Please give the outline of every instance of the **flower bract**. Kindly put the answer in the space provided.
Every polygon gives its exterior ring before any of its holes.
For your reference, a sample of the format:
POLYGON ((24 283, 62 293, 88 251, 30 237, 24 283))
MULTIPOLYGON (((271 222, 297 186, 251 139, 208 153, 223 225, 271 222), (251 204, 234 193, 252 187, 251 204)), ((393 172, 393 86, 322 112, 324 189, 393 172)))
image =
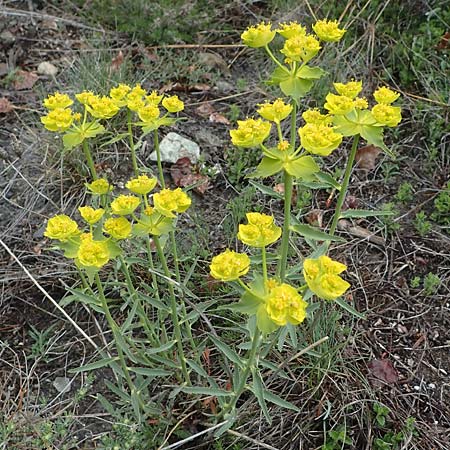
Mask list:
POLYGON ((136 178, 129 180, 126 184, 126 188, 135 194, 144 195, 148 194, 149 192, 153 190, 157 183, 157 178, 151 178, 146 175, 141 175, 136 178))
POLYGON ((79 212, 82 217, 88 224, 93 225, 99 221, 102 217, 103 216, 105 211, 101 208, 97 209, 95 209, 90 206, 84 206, 78 208, 79 212))
POLYGON ((214 257, 211 262, 210 267, 210 272, 212 277, 225 282, 235 280, 248 273, 250 265, 250 259, 246 254, 234 252, 228 248, 226 251, 214 257))
POLYGON ((157 193, 153 194, 153 200, 155 208, 163 215, 167 217, 171 218, 175 217, 175 213, 182 213, 186 211, 191 204, 191 198, 180 188, 174 190, 168 189, 164 189, 157 193))
POLYGON ((105 222, 103 226, 104 232, 108 234, 115 239, 120 240, 126 239, 131 235, 132 227, 131 223, 124 217, 118 217, 116 218, 108 218, 105 222))
POLYGON ((318 123, 307 123, 306 125, 299 129, 299 133, 301 144, 308 152, 322 156, 327 156, 341 144, 343 137, 342 135, 334 131, 333 127, 331 126, 318 123))
POLYGON ((265 247, 273 243, 279 239, 281 235, 281 228, 274 223, 274 217, 264 214, 253 212, 245 214, 249 224, 239 224, 239 231, 237 237, 245 244, 254 247, 265 247))
POLYGON ((133 213, 140 203, 140 199, 138 197, 131 195, 120 195, 111 202, 111 209, 114 214, 121 215, 128 215, 133 213))
POLYGON ((267 122, 260 119, 247 119, 242 121, 237 121, 238 124, 238 128, 230 131, 232 143, 238 147, 247 148, 258 146, 264 142, 270 134, 271 128, 270 122, 267 122))
POLYGON ((320 39, 325 42, 336 42, 340 40, 343 36, 345 34, 346 30, 339 28, 339 24, 337 20, 318 20, 312 27, 314 31, 319 38, 320 39))
POLYGON ((275 37, 276 31, 271 29, 271 24, 263 22, 257 25, 248 27, 241 35, 241 38, 244 44, 248 46, 248 47, 257 48, 263 47, 270 43, 275 37))
POLYGON ((48 221, 44 235, 45 236, 51 239, 55 239, 60 241, 65 242, 71 238, 78 236, 80 233, 78 226, 76 222, 66 215, 56 215, 48 220, 48 221))

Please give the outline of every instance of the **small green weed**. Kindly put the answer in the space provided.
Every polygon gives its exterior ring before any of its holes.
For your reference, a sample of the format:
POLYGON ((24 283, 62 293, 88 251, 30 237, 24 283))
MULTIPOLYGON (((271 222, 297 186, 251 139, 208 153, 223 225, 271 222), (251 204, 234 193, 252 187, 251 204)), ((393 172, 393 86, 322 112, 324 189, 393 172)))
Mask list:
POLYGON ((425 212, 421 211, 422 212, 417 213, 413 222, 415 228, 421 237, 423 237, 427 235, 431 230, 432 226, 431 222, 427 220, 429 218, 428 217, 425 212))
POLYGON ((394 233, 400 230, 401 225, 395 220, 399 213, 396 206, 394 202, 390 202, 382 205, 381 211, 393 213, 390 215, 379 216, 388 234, 394 233))
POLYGON ((410 283, 410 287, 414 289, 416 289, 420 286, 421 282, 421 278, 419 276, 415 276, 415 277, 411 279, 410 283))
POLYGON ((441 284, 441 280, 439 276, 430 272, 424 277, 424 293, 427 295, 431 295, 436 294, 441 284))
POLYGON ((321 448, 321 450, 337 450, 342 449, 346 445, 352 445, 352 441, 351 437, 347 435, 346 427, 342 426, 334 430, 328 431, 327 435, 329 439, 321 448))
POLYGON ((402 203, 406 203, 404 204, 411 202, 413 199, 413 189, 412 185, 408 182, 403 182, 399 187, 397 194, 396 193, 395 198, 398 202, 402 203))
POLYGON ((434 211, 431 216, 431 219, 440 224, 446 226, 450 226, 450 182, 448 182, 446 188, 439 193, 434 202, 434 211))
POLYGON ((386 423, 386 420, 389 414, 390 410, 385 406, 379 403, 374 403, 373 406, 373 410, 376 414, 375 419, 376 424, 381 427, 384 427, 386 423))

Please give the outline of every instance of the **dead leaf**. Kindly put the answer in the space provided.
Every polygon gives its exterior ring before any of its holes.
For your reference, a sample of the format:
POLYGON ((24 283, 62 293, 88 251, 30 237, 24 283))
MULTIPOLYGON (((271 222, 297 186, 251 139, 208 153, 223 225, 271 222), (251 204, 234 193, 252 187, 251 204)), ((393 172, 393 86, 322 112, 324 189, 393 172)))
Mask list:
POLYGON ((214 108, 211 103, 207 102, 206 102, 204 103, 203 103, 195 109, 196 113, 202 117, 207 118, 209 117, 216 112, 214 108))
POLYGON ((360 226, 354 226, 349 220, 343 219, 338 220, 338 229, 345 231, 351 235, 360 238, 365 239, 369 242, 383 247, 386 245, 386 241, 381 237, 376 235, 369 230, 360 226))
POLYGON ((224 116, 216 112, 213 112, 209 117, 209 121, 215 123, 220 123, 226 125, 230 125, 230 121, 224 116))
MULTIPOLYGON (((274 186, 273 189, 275 192, 281 195, 284 195, 285 190, 284 189, 284 185, 283 183, 279 183, 274 186)), ((292 204, 296 204, 297 202, 297 190, 294 186, 292 193, 292 204)))
POLYGON ((38 79, 38 75, 37 74, 33 72, 29 72, 22 70, 18 70, 15 75, 14 85, 14 89, 18 90, 22 90, 31 89, 34 85, 38 79))
POLYGON ((186 187, 196 185, 194 189, 196 192, 202 195, 205 193, 209 186, 209 178, 205 175, 203 175, 197 172, 195 166, 192 165, 188 157, 183 157, 178 160, 170 169, 171 176, 176 186, 181 187, 186 187))
POLYGON ((224 74, 229 75, 231 74, 230 70, 228 67, 228 65, 222 57, 216 53, 208 52, 203 52, 199 54, 198 59, 199 63, 211 67, 216 67, 220 69, 224 74))
POLYGON ((450 32, 446 32, 441 38, 441 39, 437 47, 437 49, 444 50, 444 49, 448 49, 450 46, 450 32))
POLYGON ((209 409, 213 415, 216 415, 217 411, 217 406, 218 400, 217 402, 217 397, 213 396, 209 397, 208 397, 203 400, 202 399, 202 404, 205 409, 209 409))
POLYGON ((14 106, 7 98, 3 97, 4 98, 0 98, 0 113, 7 113, 13 110, 14 108, 14 106))
POLYGON ((110 67, 111 72, 117 72, 120 68, 122 65, 124 61, 124 55, 122 51, 123 50, 120 50, 117 56, 114 58, 112 60, 110 67))
POLYGON ((357 167, 362 169, 369 170, 374 170, 376 166, 376 160, 378 156, 382 150, 374 145, 367 145, 369 146, 362 147, 358 149, 356 154, 356 158, 357 167))
POLYGON ((359 202, 357 198, 357 197, 351 195, 347 195, 345 198, 342 208, 342 210, 355 209, 357 209, 359 206, 359 202))
POLYGON ((398 382, 399 375, 392 363, 389 359, 373 359, 368 365, 369 370, 371 374, 380 380, 388 384, 392 384, 398 382))
POLYGON ((197 83, 193 85, 190 88, 191 91, 204 92, 209 91, 211 90, 211 86, 209 84, 203 83, 197 83))
POLYGON ((323 220, 323 211, 319 209, 313 209, 306 215, 306 219, 308 223, 312 226, 322 228, 323 220))
POLYGON ((39 64, 37 68, 37 72, 42 75, 50 76, 54 76, 58 73, 58 69, 56 66, 49 62, 44 61, 39 64))

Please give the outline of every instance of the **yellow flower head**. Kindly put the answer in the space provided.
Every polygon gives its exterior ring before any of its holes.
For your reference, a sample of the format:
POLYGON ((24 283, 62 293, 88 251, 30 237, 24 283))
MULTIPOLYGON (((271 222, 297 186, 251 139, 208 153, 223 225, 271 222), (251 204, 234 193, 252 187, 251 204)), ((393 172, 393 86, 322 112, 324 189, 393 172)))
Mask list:
POLYGON ((150 206, 146 206, 144 210, 144 214, 147 216, 151 216, 155 212, 155 208, 154 208, 150 206))
POLYGON ((259 104, 258 113, 265 119, 273 122, 278 123, 288 117, 291 112, 293 107, 289 104, 285 104, 282 99, 278 99, 271 103, 267 102, 263 104, 259 104))
POLYGON ((119 112, 119 107, 115 101, 111 98, 106 96, 98 97, 100 96, 92 96, 89 100, 89 104, 87 105, 87 109, 93 117, 100 119, 109 119, 115 116, 119 112))
POLYGON ((245 214, 249 224, 239 224, 239 231, 237 235, 238 239, 247 245, 260 248, 270 245, 279 239, 281 235, 281 228, 274 224, 274 217, 264 214, 254 212, 245 214))
POLYGON ((308 125, 310 122, 311 124, 326 125, 331 124, 333 118, 329 115, 325 115, 320 113, 320 112, 317 108, 315 109, 309 109, 304 112, 303 111, 302 117, 308 125))
POLYGON ((93 225, 99 221, 102 217, 103 216, 105 211, 101 208, 97 209, 95 209, 89 206, 85 206, 83 207, 79 207, 78 209, 82 217, 88 224, 93 225))
POLYGON ((159 95, 157 91, 153 90, 150 94, 145 97, 147 103, 155 106, 159 105, 163 97, 163 95, 159 95))
POLYGON ((310 290, 315 293, 318 297, 328 300, 333 300, 344 294, 351 285, 338 275, 348 268, 343 264, 333 260, 327 256, 323 255, 316 259, 305 259, 303 265, 303 274, 306 282, 310 290))
POLYGON ((399 124, 402 119, 401 112, 401 108, 386 104, 376 104, 372 109, 372 114, 376 121, 380 124, 390 127, 395 127, 399 124))
POLYGON ((286 40, 283 48, 281 51, 287 58, 293 61, 302 61, 306 63, 314 57, 319 51, 321 47, 319 42, 314 36, 310 35, 294 35, 294 36, 286 40))
POLYGON ((308 304, 297 291, 295 288, 285 283, 283 283, 271 289, 266 299, 266 311, 270 319, 278 326, 284 326, 289 323, 295 325, 297 325, 304 321, 306 317, 306 309, 308 304))
POLYGON ((157 106, 150 104, 146 104, 148 105, 143 106, 137 110, 138 115, 142 122, 149 123, 153 122, 157 119, 159 118, 160 112, 159 108, 157 106))
POLYGON ((44 100, 43 105, 49 110, 53 110, 58 108, 62 108, 63 109, 68 107, 72 105, 73 101, 67 94, 63 94, 56 92, 52 95, 50 95, 44 100))
POLYGON ((263 22, 257 25, 248 27, 241 35, 241 38, 244 44, 248 46, 248 47, 257 48, 263 47, 270 43, 275 37, 276 31, 271 29, 271 24, 263 22))
POLYGON ((389 105, 399 98, 400 94, 384 86, 379 88, 372 94, 377 102, 378 103, 382 104, 389 105))
POLYGON ((71 238, 79 235, 80 233, 77 223, 70 218, 66 215, 56 215, 48 220, 47 227, 43 235, 51 239, 55 239, 64 242, 71 238))
POLYGON ((106 241, 94 241, 91 234, 87 232, 87 234, 81 236, 81 242, 77 252, 77 261, 81 266, 86 267, 100 268, 107 264, 110 258, 110 254, 108 246, 106 241))
POLYGON ((362 82, 360 81, 355 81, 353 80, 347 83, 333 83, 334 86, 337 92, 341 95, 353 99, 361 92, 362 88, 362 82))
POLYGON ((292 22, 288 23, 284 23, 280 24, 278 29, 275 31, 279 34, 286 39, 288 39, 294 36, 300 35, 305 36, 306 34, 306 28, 296 22, 292 22))
POLYGON ((214 257, 211 262, 210 269, 211 276, 216 279, 226 282, 236 280, 247 273, 249 271, 250 263, 250 258, 245 254, 241 253, 237 253, 228 249, 226 251, 214 257))
POLYGON ((279 142, 277 146, 278 149, 282 151, 286 151, 290 147, 290 143, 288 141, 284 140, 280 142, 279 142))
POLYGON ((157 178, 150 178, 146 175, 141 175, 136 178, 129 180, 126 184, 126 188, 132 192, 136 194, 144 195, 148 194, 152 190, 153 190, 157 183, 157 178))
POLYGON ((146 106, 146 105, 142 97, 131 97, 133 98, 127 97, 127 107, 132 111, 138 111, 146 106))
POLYGON ((318 20, 312 27, 314 31, 319 38, 320 39, 325 42, 336 42, 340 40, 343 36, 347 30, 339 29, 339 24, 337 20, 318 20))
POLYGON ((69 109, 57 108, 56 109, 50 110, 47 115, 44 116, 40 119, 46 129, 50 131, 57 132, 63 132, 70 128, 74 120, 73 112, 69 109))
POLYGON ((128 94, 128 98, 140 98, 148 94, 146 90, 142 88, 140 83, 139 83, 135 85, 128 94))
POLYGON ((132 230, 132 226, 130 222, 124 217, 120 217, 116 218, 108 218, 105 222, 103 227, 103 231, 115 239, 120 240, 127 239, 130 235, 132 230))
POLYGON ((96 180, 95 180, 91 183, 87 183, 86 186, 92 194, 99 195, 103 195, 109 193, 113 188, 106 179, 101 178, 96 180))
POLYGON ((350 97, 329 93, 326 97, 326 102, 323 107, 328 110, 330 114, 339 115, 344 115, 348 113, 353 110, 355 106, 353 101, 350 97))
POLYGON ((125 106, 127 103, 126 97, 129 92, 132 88, 128 85, 120 83, 117 87, 111 89, 109 94, 110 96, 116 103, 119 107, 125 106))
POLYGON ((190 207, 191 203, 191 198, 180 188, 174 190, 168 189, 164 189, 157 193, 153 194, 153 200, 155 208, 163 215, 171 218, 175 217, 175 213, 183 213, 190 207))
POLYGON ((79 103, 85 105, 89 104, 90 99, 96 96, 90 91, 84 91, 80 93, 75 95, 75 96, 79 103))
POLYGON ((132 195, 120 195, 111 202, 111 208, 113 213, 121 216, 125 215, 132 214, 139 205, 141 200, 137 197, 132 195))
POLYGON ((354 107, 361 110, 363 109, 367 109, 368 107, 368 102, 366 98, 364 97, 358 97, 354 99, 354 107))
POLYGON ((313 123, 308 123, 298 131, 300 137, 301 145, 310 153, 322 156, 327 156, 341 144, 343 137, 342 135, 334 131, 333 127, 328 125, 313 123))
POLYGON ((181 111, 184 109, 184 105, 183 101, 180 100, 177 95, 167 97, 162 100, 162 104, 165 109, 170 113, 176 113, 181 111))
POLYGON ((271 130, 271 126, 270 122, 267 122, 260 119, 247 119, 243 121, 238 121, 238 129, 230 131, 231 140, 234 145, 245 148, 254 147, 260 145, 269 135, 271 130))

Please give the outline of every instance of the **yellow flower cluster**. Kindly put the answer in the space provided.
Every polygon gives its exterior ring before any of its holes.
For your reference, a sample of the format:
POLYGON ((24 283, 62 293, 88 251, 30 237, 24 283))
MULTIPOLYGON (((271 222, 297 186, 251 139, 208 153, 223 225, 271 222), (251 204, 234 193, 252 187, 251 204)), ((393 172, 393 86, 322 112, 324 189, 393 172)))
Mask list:
POLYGON ((306 309, 308 304, 297 291, 295 288, 285 283, 279 284, 274 280, 269 280, 268 287, 268 294, 266 298, 266 311, 270 319, 278 326, 284 326, 288 324, 297 325, 303 322, 306 317, 306 309))
POLYGON ((121 216, 128 215, 132 214, 140 204, 140 200, 138 197, 131 195, 120 195, 111 202, 111 209, 113 213, 121 216))
POLYGON ((346 30, 339 28, 339 24, 337 20, 318 20, 312 27, 314 31, 319 38, 321 40, 325 42, 336 42, 340 40, 343 36, 345 34, 346 30))
POLYGON ((91 233, 86 233, 80 236, 80 244, 77 251, 76 260, 79 265, 89 268, 95 268, 99 269, 108 263, 110 258, 110 252, 106 241, 95 241, 91 233))
POLYGON ((305 36, 307 32, 305 27, 301 25, 296 22, 291 22, 289 23, 283 23, 279 25, 279 28, 275 31, 279 34, 286 39, 288 39, 298 35, 302 35, 305 36))
POLYGON ((248 224, 240 224, 239 226, 238 239, 248 246, 260 248, 265 247, 273 243, 279 239, 281 235, 281 228, 274 224, 274 217, 261 213, 251 212, 246 214, 248 224))
POLYGON ((64 109, 72 105, 73 104, 73 100, 66 94, 62 94, 58 92, 56 92, 52 95, 50 95, 43 101, 43 105, 49 110, 59 109, 64 109))
POLYGON ((276 33, 277 32, 271 29, 271 24, 263 22, 257 25, 248 27, 241 35, 241 38, 245 44, 249 47, 256 48, 263 47, 267 45, 274 39, 276 33))
POLYGON ((97 209, 95 209, 90 206, 86 206, 82 207, 79 207, 78 209, 82 217, 89 225, 93 225, 99 221, 103 216, 105 212, 105 210, 101 208, 97 209))
POLYGON ((66 215, 57 215, 49 219, 44 234, 46 237, 64 242, 79 235, 80 233, 77 223, 70 218, 66 215))
POLYGON ((343 137, 342 135, 334 131, 332 126, 321 123, 308 123, 298 130, 302 147, 311 153, 322 156, 327 156, 341 144, 343 137))
POLYGON ((103 227, 103 231, 108 234, 115 239, 120 240, 126 239, 131 235, 132 229, 132 225, 125 217, 121 216, 116 218, 108 218, 105 222, 103 227))
POLYGON ((323 255, 316 259, 305 259, 303 266, 303 274, 309 289, 319 297, 328 300, 334 300, 344 294, 350 286, 350 284, 339 276, 339 275, 348 268, 343 264, 333 260, 327 256, 323 255))
POLYGON ((155 187, 157 183, 157 178, 150 178, 146 175, 141 175, 136 178, 129 180, 126 184, 126 188, 132 192, 132 193, 141 195, 145 195, 152 191, 155 187))
POLYGON ((95 180, 91 183, 87 183, 86 186, 91 193, 97 195, 104 195, 110 192, 113 188, 106 179, 100 178, 96 180, 95 180))
POLYGON ((92 116, 98 119, 109 119, 113 117, 118 113, 120 109, 115 100, 106 96, 90 95, 86 105, 87 109, 92 116))
POLYGON ((372 114, 376 121, 381 124, 390 127, 394 127, 398 125, 402 119, 401 112, 401 108, 390 104, 399 98, 400 94, 386 87, 381 87, 375 91, 373 95, 378 104, 372 108, 372 114))
POLYGON ((286 40, 283 47, 280 51, 282 53, 287 57, 289 61, 301 61, 306 63, 312 59, 318 53, 321 48, 319 41, 315 37, 311 35, 305 34, 296 34, 286 40))
POLYGON ((211 262, 210 267, 210 272, 212 277, 221 281, 227 282, 228 281, 234 281, 248 273, 250 266, 250 259, 246 254, 234 252, 228 249, 226 251, 214 257, 211 262))
POLYGON ((341 95, 353 99, 361 92, 362 88, 362 82, 360 81, 355 81, 353 80, 347 83, 333 83, 333 85, 336 91, 341 95))
POLYGON ((41 117, 41 122, 47 130, 55 132, 63 132, 69 129, 74 121, 77 117, 72 111, 71 109, 66 109, 58 107, 49 111, 47 115, 41 117))
POLYGON ((166 217, 173 218, 176 216, 175 213, 182 213, 186 211, 190 206, 192 202, 190 198, 181 188, 178 188, 174 190, 168 189, 164 189, 159 192, 154 194, 153 197, 154 206, 159 213, 166 217))
POLYGON ((304 111, 302 115, 302 117, 308 125, 309 124, 328 125, 332 123, 332 116, 328 115, 321 114, 319 110, 317 109, 309 109, 305 111, 304 111))
POLYGON ((117 86, 113 88, 110 89, 110 93, 109 94, 111 98, 112 99, 113 99, 117 106, 121 107, 126 106, 127 102, 126 95, 130 92, 131 88, 129 85, 123 84, 122 83, 117 86))
POLYGON ((330 114, 337 115, 344 115, 350 112, 354 109, 354 101, 349 97, 345 95, 337 95, 330 92, 326 97, 326 102, 323 107, 328 110, 330 114))
POLYGON ((289 116, 293 108, 291 104, 285 104, 282 99, 278 99, 271 103, 267 102, 263 104, 259 104, 258 113, 265 119, 272 122, 279 123, 283 120, 289 116))
POLYGON ((247 119, 242 121, 237 121, 238 125, 238 129, 230 131, 232 143, 238 147, 247 148, 258 146, 264 142, 270 134, 271 128, 270 122, 267 122, 260 119, 247 119))

